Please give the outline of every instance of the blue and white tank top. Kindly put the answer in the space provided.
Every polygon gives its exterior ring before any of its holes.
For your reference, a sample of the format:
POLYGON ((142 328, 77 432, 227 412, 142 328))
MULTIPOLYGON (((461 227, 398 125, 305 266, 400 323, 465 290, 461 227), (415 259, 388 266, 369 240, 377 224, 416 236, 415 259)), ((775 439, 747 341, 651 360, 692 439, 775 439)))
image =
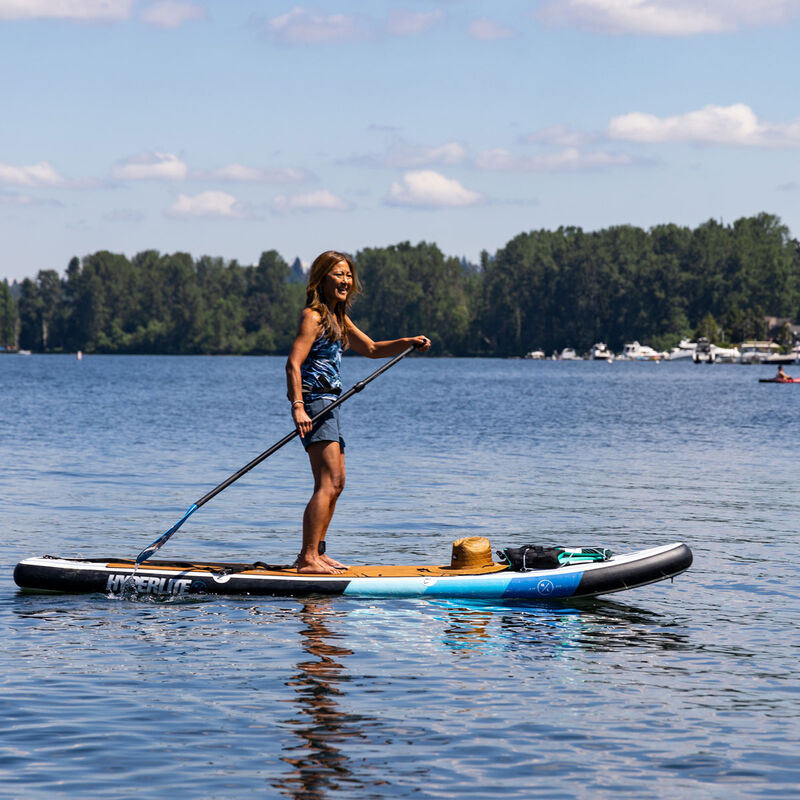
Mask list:
POLYGON ((301 366, 302 391, 305 400, 313 400, 325 397, 336 397, 342 392, 340 369, 343 348, 341 341, 330 341, 324 333, 314 341, 307 357, 301 366))

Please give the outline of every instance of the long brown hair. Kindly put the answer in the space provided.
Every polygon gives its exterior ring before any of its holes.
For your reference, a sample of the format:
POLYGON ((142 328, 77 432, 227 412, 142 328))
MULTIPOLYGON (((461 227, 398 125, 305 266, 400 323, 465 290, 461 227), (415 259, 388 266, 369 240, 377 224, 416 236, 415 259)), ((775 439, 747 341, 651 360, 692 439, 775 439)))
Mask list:
POLYGON ((346 315, 348 311, 353 297, 361 291, 361 287, 353 260, 349 255, 337 251, 329 250, 319 255, 312 264, 309 274, 306 290, 306 307, 310 308, 318 313, 322 321, 323 330, 330 341, 340 340, 345 346, 347 342, 346 315), (326 304, 322 289, 322 284, 324 279, 336 265, 342 261, 346 262, 353 278, 346 300, 342 302, 337 302, 332 313, 326 304))

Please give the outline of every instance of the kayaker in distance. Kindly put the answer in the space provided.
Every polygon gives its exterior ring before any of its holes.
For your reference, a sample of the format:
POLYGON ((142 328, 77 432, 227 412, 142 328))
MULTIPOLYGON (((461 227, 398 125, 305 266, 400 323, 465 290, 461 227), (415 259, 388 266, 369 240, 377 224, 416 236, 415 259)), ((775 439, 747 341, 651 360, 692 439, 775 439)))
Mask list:
POLYGON ((360 354, 374 359, 397 355, 411 345, 424 352, 430 347, 430 340, 423 335, 376 342, 356 327, 347 315, 351 300, 361 289, 353 261, 348 255, 335 251, 326 251, 317 257, 311 267, 306 289, 306 305, 302 312, 297 334, 286 363, 287 393, 293 418, 309 458, 314 479, 314 490, 303 516, 302 548, 296 562, 297 572, 335 574, 347 567, 325 553, 325 535, 345 483, 344 439, 341 434, 338 407, 318 421, 312 429, 311 419, 341 393, 340 365, 343 350, 348 347, 360 354))
POLYGON ((779 381, 792 381, 791 377, 784 371, 783 365, 779 365, 777 375, 776 373, 775 379, 779 381))

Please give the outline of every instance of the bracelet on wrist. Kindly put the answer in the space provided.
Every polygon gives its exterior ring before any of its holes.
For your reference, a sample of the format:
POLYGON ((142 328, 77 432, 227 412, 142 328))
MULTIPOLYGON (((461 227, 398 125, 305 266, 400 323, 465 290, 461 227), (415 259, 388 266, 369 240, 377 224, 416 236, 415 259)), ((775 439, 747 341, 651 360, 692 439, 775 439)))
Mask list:
POLYGON ((293 410, 295 406, 300 405, 304 405, 303 401, 301 400, 296 400, 291 403, 291 409, 293 410))

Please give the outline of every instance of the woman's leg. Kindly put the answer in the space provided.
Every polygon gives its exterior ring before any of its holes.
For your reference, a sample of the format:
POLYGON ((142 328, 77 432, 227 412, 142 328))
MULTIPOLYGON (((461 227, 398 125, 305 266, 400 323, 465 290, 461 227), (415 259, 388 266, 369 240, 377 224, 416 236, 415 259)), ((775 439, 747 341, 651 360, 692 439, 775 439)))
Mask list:
POLYGON ((303 518, 303 540, 302 549, 297 561, 297 572, 336 574, 342 565, 326 556, 320 556, 319 551, 320 542, 324 541, 326 532, 334 512, 337 500, 345 485, 345 467, 344 454, 338 442, 331 441, 313 442, 307 449, 314 479, 314 492, 305 510, 303 518))
MULTIPOLYGON (((338 477, 333 483, 339 488, 334 498, 332 506, 330 508, 330 514, 325 523, 325 527, 321 534, 320 541, 320 545, 324 544, 327 528, 333 515, 338 497, 344 489, 345 483, 345 459, 343 449, 339 446, 337 458, 335 448, 332 448, 335 465, 335 470, 338 477)), ((330 567, 339 570, 348 569, 346 565, 330 557, 326 552, 320 555, 321 560, 330 567)), ((339 444, 334 442, 329 442, 329 444, 339 444)))

